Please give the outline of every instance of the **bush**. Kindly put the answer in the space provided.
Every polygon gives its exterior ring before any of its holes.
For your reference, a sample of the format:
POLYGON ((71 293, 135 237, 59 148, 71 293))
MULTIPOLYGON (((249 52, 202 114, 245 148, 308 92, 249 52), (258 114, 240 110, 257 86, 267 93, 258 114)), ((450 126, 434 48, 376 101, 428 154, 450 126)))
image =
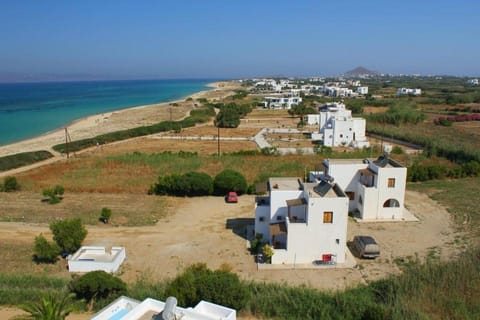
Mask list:
POLYGON ((195 264, 186 269, 183 273, 178 276, 166 287, 166 296, 174 296, 177 298, 179 305, 194 307, 199 301, 204 300, 233 308, 237 310, 244 308, 248 300, 248 292, 247 287, 242 284, 237 275, 225 270, 217 270, 213 271, 208 269, 205 264, 195 264))
POLYGON ((2 191, 7 192, 13 192, 19 190, 20 190, 20 186, 18 183, 16 178, 11 176, 6 176, 3 183, 2 191))
POLYGON ((39 236, 35 237, 34 248, 34 260, 38 262, 45 263, 55 263, 57 259, 60 252, 60 248, 54 243, 49 242, 41 233, 39 236))
POLYGON ((47 199, 50 204, 55 204, 60 202, 63 198, 64 197, 60 197, 64 194, 64 187, 60 185, 58 185, 53 188, 49 189, 44 189, 42 193, 43 195, 44 196, 49 198, 47 199))
POLYGON ((85 275, 75 278, 70 282, 69 287, 71 291, 80 299, 85 299, 88 303, 90 311, 93 308, 94 300, 101 301, 105 304, 126 293, 126 284, 119 278, 107 273, 104 271, 94 271, 85 274, 85 275))
POLYGON ((183 175, 174 174, 160 177, 157 183, 152 186, 150 192, 159 195, 191 196, 205 196, 213 193, 213 182, 211 177, 207 173, 193 172, 189 172, 183 175))
POLYGON ((27 152, 1 157, 0 158, 0 171, 5 171, 24 166, 41 161, 54 157, 51 153, 47 151, 35 151, 33 152, 27 152))
POLYGON ((77 251, 80 247, 87 234, 87 231, 79 218, 74 218, 76 219, 71 219, 55 221, 50 224, 50 229, 53 234, 53 239, 60 248, 62 252, 69 253, 77 251))
POLYGON ((246 193, 248 185, 246 180, 244 176, 240 173, 236 171, 230 169, 226 169, 221 172, 215 177, 214 182, 214 190, 215 194, 220 195, 224 195, 231 191, 235 191, 240 195, 246 193))
POLYGON ((403 147, 398 146, 394 146, 392 149, 391 153, 394 154, 403 154, 404 152, 402 148, 403 147))
POLYGON ((112 213, 111 209, 105 207, 103 208, 102 208, 99 220, 106 224, 108 223, 111 217, 112 213))

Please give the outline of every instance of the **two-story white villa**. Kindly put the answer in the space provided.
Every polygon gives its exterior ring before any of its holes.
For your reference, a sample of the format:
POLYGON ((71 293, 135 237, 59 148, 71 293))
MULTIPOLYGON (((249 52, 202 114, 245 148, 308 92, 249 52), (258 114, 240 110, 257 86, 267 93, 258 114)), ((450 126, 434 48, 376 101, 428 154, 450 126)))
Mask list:
POLYGON ((413 95, 417 96, 421 95, 421 89, 419 88, 398 88, 397 91, 397 95, 413 95))
POLYGON ((265 97, 263 100, 264 108, 275 109, 285 109, 289 110, 294 105, 298 105, 302 100, 302 98, 297 96, 287 97, 275 97, 271 96, 273 97, 265 97))
POLYGON ((404 217, 404 204, 406 183, 407 169, 397 162, 387 156, 382 156, 375 160, 364 159, 364 160, 355 159, 335 160, 329 159, 322 161, 325 168, 325 176, 330 177, 344 190, 349 199, 349 210, 357 213, 360 219, 367 220, 402 220, 404 217))
POLYGON ((298 178, 270 178, 268 182, 269 195, 265 197, 257 197, 256 201, 255 222, 255 233, 259 234, 275 248, 271 264, 302 264, 317 261, 340 263, 345 263, 348 209, 349 199, 338 185, 325 180, 318 183, 304 183, 298 178))
POLYGON ((366 122, 363 118, 352 117, 351 110, 348 110, 343 103, 328 103, 320 108, 319 133, 323 135, 323 145, 332 147, 333 146, 351 146, 357 148, 368 147, 369 143, 365 136, 366 122))

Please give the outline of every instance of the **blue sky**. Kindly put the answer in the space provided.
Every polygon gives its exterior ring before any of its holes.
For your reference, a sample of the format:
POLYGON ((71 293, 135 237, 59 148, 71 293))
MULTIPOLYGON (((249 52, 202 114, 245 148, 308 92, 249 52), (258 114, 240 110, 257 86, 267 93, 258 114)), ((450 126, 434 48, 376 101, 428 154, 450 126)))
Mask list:
POLYGON ((215 0, 137 1, 107 0, 97 1, 1 0, 0 5, 0 73, 34 73, 108 75, 121 78, 155 77, 160 78, 232 78, 268 75, 303 76, 318 75, 336 75, 360 65, 384 73, 480 75, 480 0, 364 1, 293 1, 215 0))

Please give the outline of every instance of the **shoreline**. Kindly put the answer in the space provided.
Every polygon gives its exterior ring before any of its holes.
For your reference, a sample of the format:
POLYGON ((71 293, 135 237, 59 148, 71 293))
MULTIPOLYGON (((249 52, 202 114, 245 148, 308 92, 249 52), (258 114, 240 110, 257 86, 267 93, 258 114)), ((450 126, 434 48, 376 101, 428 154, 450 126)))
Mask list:
POLYGON ((169 119, 176 120, 183 117, 188 114, 190 110, 194 108, 194 101, 185 101, 189 97, 196 99, 203 98, 218 99, 228 95, 230 91, 234 90, 234 82, 230 81, 220 81, 206 84, 207 89, 190 94, 180 99, 153 104, 133 106, 97 114, 87 116, 73 121, 60 128, 55 129, 27 139, 0 146, 0 157, 6 156, 23 152, 46 150, 58 156, 58 153, 52 150, 52 146, 61 143, 65 141, 65 128, 67 128, 72 141, 93 137, 101 134, 143 126, 152 124, 169 119), (171 106, 176 103, 178 106, 171 106))

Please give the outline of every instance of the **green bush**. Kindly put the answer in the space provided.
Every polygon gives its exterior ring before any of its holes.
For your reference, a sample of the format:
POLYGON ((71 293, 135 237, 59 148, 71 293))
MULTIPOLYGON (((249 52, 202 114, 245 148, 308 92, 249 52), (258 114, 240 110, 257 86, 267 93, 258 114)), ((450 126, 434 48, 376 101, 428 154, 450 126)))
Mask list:
POLYGON ((77 251, 80 247, 88 232, 87 231, 78 217, 74 219, 59 220, 50 223, 50 229, 53 234, 53 239, 62 251, 69 253, 77 251))
POLYGON ((2 191, 7 192, 13 192, 19 190, 20 190, 20 186, 16 178, 11 176, 6 176, 3 183, 3 187, 1 189, 2 191))
POLYGON ((1 157, 0 158, 0 171, 5 171, 24 166, 41 161, 54 157, 51 153, 47 151, 35 151, 33 152, 27 152, 1 157))
POLYGON ((403 154, 404 152, 402 148, 403 147, 398 146, 394 146, 392 149, 391 153, 394 154, 403 154))
POLYGON ((108 223, 111 217, 112 213, 111 209, 105 207, 103 208, 102 208, 99 220, 106 224, 108 223))
POLYGON ((60 202, 63 198, 62 196, 64 193, 64 187, 60 185, 56 185, 54 188, 46 189, 43 190, 42 195, 46 197, 49 199, 47 199, 50 204, 56 204, 60 202))
POLYGON ((173 174, 159 177, 158 182, 151 187, 150 192, 159 195, 191 196, 205 196, 213 193, 213 182, 211 177, 207 173, 193 172, 189 172, 183 175, 173 174))
POLYGON ((60 252, 60 248, 54 243, 49 242, 41 233, 39 236, 35 237, 34 246, 34 260, 41 263, 55 263, 57 260, 60 252))
POLYGON ((119 278, 107 273, 104 271, 94 271, 85 274, 72 280, 69 285, 70 291, 74 293, 80 299, 85 299, 87 302, 91 311, 95 302, 101 301, 103 306, 121 295, 126 293, 126 284, 119 278))
POLYGON ((225 169, 216 176, 214 180, 214 193, 217 195, 224 195, 231 191, 235 191, 240 195, 246 193, 248 187, 247 182, 245 178, 241 173, 234 170, 229 169, 225 169))
POLYGON ((197 264, 191 266, 178 276, 166 287, 166 296, 174 296, 177 298, 179 305, 194 307, 199 301, 204 300, 233 308, 237 310, 244 308, 248 300, 248 292, 247 288, 240 280, 237 275, 225 270, 217 270, 213 271, 207 268, 205 264, 197 264))

